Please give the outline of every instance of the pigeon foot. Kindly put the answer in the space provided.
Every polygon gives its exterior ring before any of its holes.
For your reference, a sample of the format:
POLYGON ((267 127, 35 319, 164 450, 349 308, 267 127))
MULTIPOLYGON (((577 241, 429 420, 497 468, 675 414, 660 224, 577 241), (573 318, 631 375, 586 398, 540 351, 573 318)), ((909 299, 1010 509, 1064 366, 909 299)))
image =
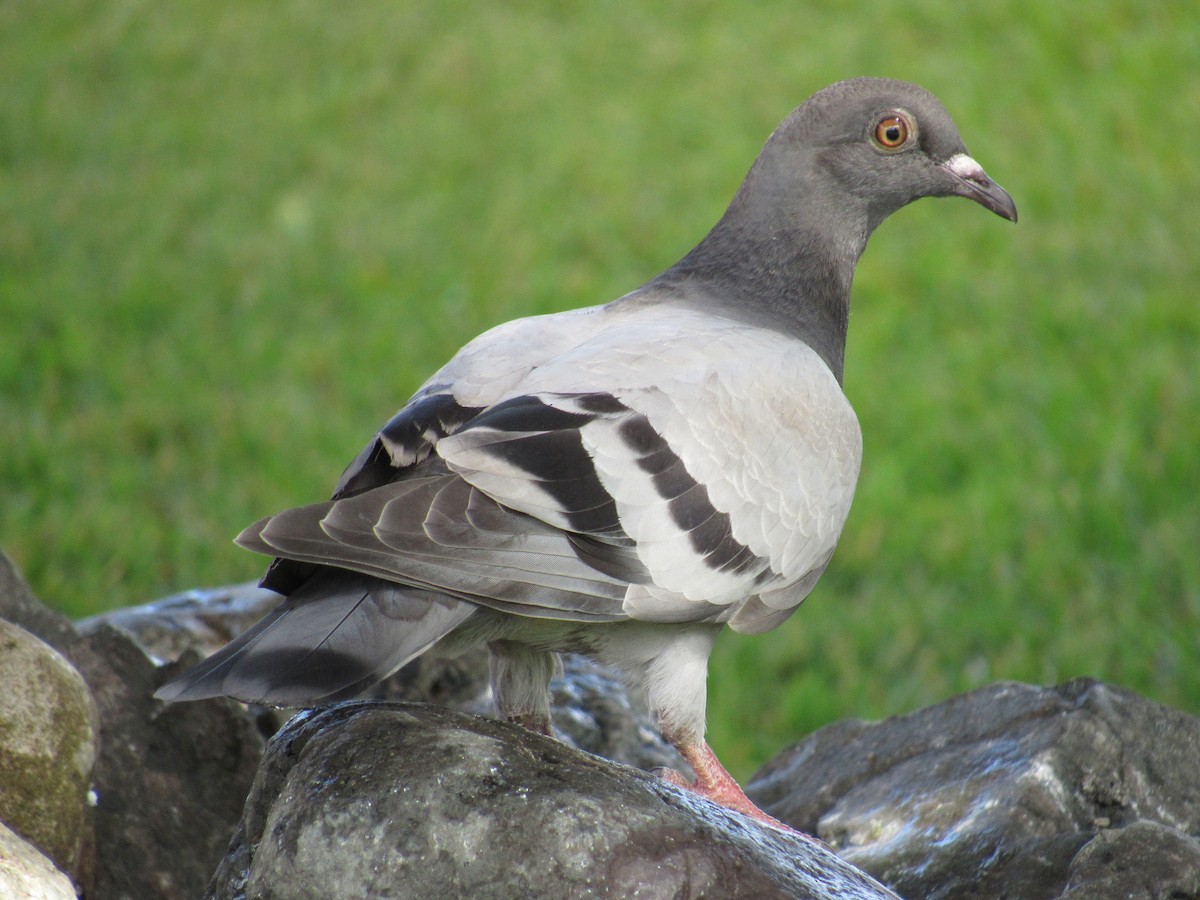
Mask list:
POLYGON ((550 717, 533 713, 522 713, 509 716, 508 720, 530 731, 551 737, 555 737, 550 717))
POLYGON ((741 813, 780 831, 800 836, 810 841, 814 839, 762 811, 747 797, 736 781, 722 765, 705 741, 694 743, 680 743, 675 746, 697 776, 690 784, 679 771, 671 769, 657 769, 657 774, 667 782, 685 788, 706 799, 741 813))

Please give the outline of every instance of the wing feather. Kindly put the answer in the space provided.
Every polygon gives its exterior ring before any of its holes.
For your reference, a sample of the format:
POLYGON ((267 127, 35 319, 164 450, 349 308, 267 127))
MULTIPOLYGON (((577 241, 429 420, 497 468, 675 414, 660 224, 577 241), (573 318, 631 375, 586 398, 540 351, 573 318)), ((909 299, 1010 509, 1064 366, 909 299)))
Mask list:
POLYGON ((624 308, 512 322, 470 343, 383 428, 330 502, 282 514, 245 533, 244 545, 306 564, 338 566, 519 613, 573 619, 656 618, 710 620, 716 607, 733 619, 752 596, 771 595, 742 621, 774 621, 778 604, 798 603, 827 561, 848 511, 860 453, 857 425, 834 377, 814 351, 782 335, 697 312, 624 308))

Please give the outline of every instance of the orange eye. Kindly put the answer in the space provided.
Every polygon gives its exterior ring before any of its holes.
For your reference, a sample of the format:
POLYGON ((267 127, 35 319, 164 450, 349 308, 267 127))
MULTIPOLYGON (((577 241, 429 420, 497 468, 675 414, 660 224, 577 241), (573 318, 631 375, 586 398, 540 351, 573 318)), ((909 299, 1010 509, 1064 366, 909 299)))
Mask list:
POLYGON ((879 120, 874 131, 874 138, 877 144, 884 150, 896 150, 903 146, 908 140, 910 136, 910 129, 908 120, 903 116, 897 113, 890 113, 879 120))

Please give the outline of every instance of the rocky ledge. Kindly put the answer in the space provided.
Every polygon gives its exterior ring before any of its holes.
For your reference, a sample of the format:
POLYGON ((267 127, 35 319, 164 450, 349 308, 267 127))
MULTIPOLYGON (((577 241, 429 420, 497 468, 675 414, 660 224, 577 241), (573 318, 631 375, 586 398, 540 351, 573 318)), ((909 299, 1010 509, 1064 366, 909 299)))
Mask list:
POLYGON ((272 603, 272 596, 249 586, 194 592, 74 624, 43 607, 0 554, 0 659, 6 690, 0 697, 0 896, 59 897, 443 897, 606 896, 619 897, 1200 898, 1200 720, 1118 688, 1083 679, 1052 687, 997 683, 914 713, 879 722, 845 721, 826 727, 781 753, 753 776, 746 790, 765 810, 816 839, 780 833, 696 798, 643 771, 680 762, 652 728, 643 707, 610 673, 582 659, 569 659, 554 696, 561 742, 489 719, 485 661, 475 656, 446 663, 419 662, 380 687, 375 698, 290 716, 222 700, 166 706, 151 698, 158 685, 247 626, 272 603))

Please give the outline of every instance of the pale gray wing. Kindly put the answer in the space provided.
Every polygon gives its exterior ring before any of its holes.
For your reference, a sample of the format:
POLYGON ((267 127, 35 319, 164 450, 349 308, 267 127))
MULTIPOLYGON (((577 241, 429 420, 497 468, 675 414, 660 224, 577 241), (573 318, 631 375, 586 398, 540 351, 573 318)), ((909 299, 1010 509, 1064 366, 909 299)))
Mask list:
MULTIPOLYGON (((687 449, 703 453, 703 447, 672 448, 648 417, 613 394, 545 394, 516 397, 488 411, 439 446, 438 452, 452 470, 502 504, 545 521, 569 533, 588 536, 595 555, 591 564, 604 568, 618 550, 635 559, 643 577, 626 579, 670 601, 693 602, 693 612, 681 618, 709 619, 713 614, 711 606, 745 598, 761 580, 772 578, 770 563, 734 537, 730 516, 713 505, 707 487, 690 474, 686 461, 687 449)), ((628 576, 618 565, 614 574, 628 576)), ((678 609, 668 617, 678 621, 678 609)))
POLYGON ((497 405, 439 443, 437 452, 452 470, 502 504, 563 528, 603 537, 606 522, 628 538, 651 578, 635 583, 625 598, 629 618, 652 621, 727 621, 736 628, 758 629, 777 624, 808 592, 827 563, 849 512, 862 451, 858 423, 832 372, 811 348, 778 333, 695 312, 632 310, 582 348, 532 372, 523 384, 530 392, 497 405), (555 424, 553 444, 540 428, 526 425, 555 424))
MULTIPOLYGON (((583 343, 607 325, 604 306, 513 320, 488 330, 465 345, 445 366, 438 370, 380 430, 345 469, 331 496, 335 501, 412 477, 430 456, 439 440, 453 433, 484 410, 512 394, 529 374, 553 358, 583 343)), ((286 595, 300 587, 314 573, 313 564, 281 556, 272 563, 261 581, 262 586, 286 595)))
POLYGON ((588 319, 603 325, 552 358, 543 353, 518 376, 504 375, 530 329, 523 323, 503 341, 478 341, 442 371, 449 383, 433 380, 379 434, 375 447, 345 479, 333 501, 283 512, 248 529, 238 541, 253 550, 281 557, 305 574, 330 566, 518 614, 596 623, 631 618, 653 621, 726 621, 749 630, 773 625, 801 600, 823 569, 848 510, 859 456, 857 425, 832 376, 809 349, 771 334, 698 314, 660 313, 588 319), (514 380, 529 391, 503 395, 514 380))
POLYGON ((586 540, 533 517, 505 507, 453 473, 420 475, 337 500, 289 510, 250 526, 237 540, 249 549, 294 560, 351 570, 513 612, 587 621, 610 621, 623 618, 622 604, 629 581, 644 575, 632 567, 620 577, 600 571, 574 550, 573 540, 586 540))
MULTIPOLYGON (((254 525, 238 538, 247 548, 305 563, 339 567, 520 614, 586 621, 611 621, 626 618, 629 585, 674 596, 671 584, 657 584, 644 560, 651 559, 670 583, 672 569, 685 573, 687 581, 733 574, 745 596, 770 566, 733 538, 729 516, 713 507, 703 486, 690 476, 681 459, 654 430, 647 418, 609 394, 515 396, 475 416, 407 477, 331 501, 286 511, 254 525), (643 497, 619 507, 608 487, 636 474, 645 481, 643 497), (638 518, 639 540, 631 538, 622 519, 622 508, 638 518), (597 437, 607 433, 618 437, 597 454, 597 437), (647 527, 647 507, 656 511, 658 527, 647 527)), ((706 594, 687 617, 711 618, 714 614, 706 594)))
POLYGON ((265 704, 311 706, 354 695, 421 653, 468 619, 479 607, 459 597, 491 598, 491 605, 534 613, 549 595, 557 598, 553 614, 562 616, 561 605, 576 609, 572 616, 589 621, 618 619, 625 583, 611 573, 637 578, 636 559, 620 548, 589 549, 587 535, 568 535, 503 507, 454 477, 431 455, 436 444, 497 401, 550 356, 580 342, 603 320, 595 310, 507 322, 469 343, 383 426, 340 478, 331 503, 289 511, 248 529, 240 540, 250 547, 277 557, 261 583, 287 596, 266 618, 201 665, 159 690, 163 699, 189 699, 225 695, 265 704), (397 571, 395 544, 408 548, 408 569, 397 571), (606 559, 599 569, 581 558, 596 560, 606 559))

